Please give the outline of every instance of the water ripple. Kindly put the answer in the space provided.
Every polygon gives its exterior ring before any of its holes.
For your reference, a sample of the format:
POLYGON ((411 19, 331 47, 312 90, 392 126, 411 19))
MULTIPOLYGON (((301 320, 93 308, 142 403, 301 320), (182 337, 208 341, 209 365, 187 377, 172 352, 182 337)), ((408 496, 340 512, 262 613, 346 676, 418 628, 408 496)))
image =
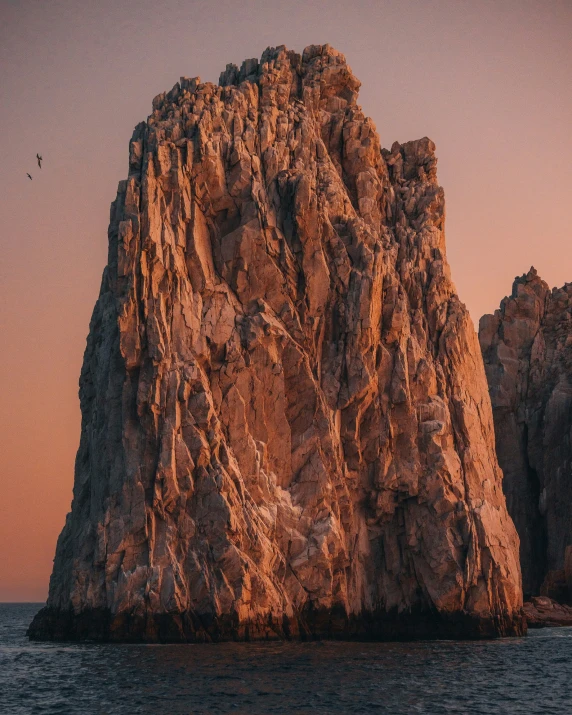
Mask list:
POLYGON ((526 638, 481 642, 363 643, 324 642, 197 645, 124 645, 28 643, 24 633, 39 604, 0 604, 0 710, 8 715, 72 715, 83 713, 91 715, 209 715, 229 713, 240 715, 369 713, 395 715, 569 715, 572 711, 572 629, 548 629, 533 632, 526 638))

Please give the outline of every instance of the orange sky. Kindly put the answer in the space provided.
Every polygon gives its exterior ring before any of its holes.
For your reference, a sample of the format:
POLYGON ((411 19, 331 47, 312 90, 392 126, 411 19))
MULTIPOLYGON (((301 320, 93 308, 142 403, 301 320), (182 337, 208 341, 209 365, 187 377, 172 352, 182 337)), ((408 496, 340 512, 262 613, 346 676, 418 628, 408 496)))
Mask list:
POLYGON ((75 453, 79 438, 78 379, 88 326, 106 257, 109 202, 114 198, 117 181, 126 176, 129 138, 134 125, 148 115, 153 96, 172 87, 182 74, 216 82, 226 63, 260 55, 267 45, 284 44, 299 51, 307 44, 328 42, 344 53, 362 84, 361 104, 377 125, 383 146, 428 135, 437 143, 440 182, 446 190, 448 254, 457 288, 475 318, 494 309, 511 287, 512 279, 533 265, 552 286, 572 280, 572 42, 572 3, 568 0, 427 0, 409 1, 225 0, 93 0, 3 0, 0 5, 0 456, 0 600, 45 600, 56 540, 70 505, 75 453), (37 150, 46 160, 41 172, 34 163, 37 150))

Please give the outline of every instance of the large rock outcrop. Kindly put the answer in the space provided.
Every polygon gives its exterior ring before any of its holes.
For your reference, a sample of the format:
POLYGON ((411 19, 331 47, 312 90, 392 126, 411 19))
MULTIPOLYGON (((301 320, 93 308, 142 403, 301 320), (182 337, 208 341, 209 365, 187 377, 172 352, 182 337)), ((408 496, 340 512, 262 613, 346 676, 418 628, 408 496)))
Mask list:
POLYGON ((309 46, 301 56, 280 46, 221 74, 220 86, 185 78, 153 101, 153 114, 136 128, 130 145, 129 178, 121 183, 111 211, 108 263, 91 323, 79 388, 83 419, 71 514, 59 539, 47 606, 28 631, 32 637, 163 640, 287 637, 352 637, 493 636, 523 632, 518 537, 506 509, 494 447, 493 423, 482 360, 471 320, 455 293, 445 256, 443 190, 437 185, 434 145, 428 138, 382 150, 374 125, 356 103, 359 84, 341 54, 327 46, 309 46))
MULTIPOLYGON (((515 280, 511 296, 504 299, 496 313, 481 317, 479 335, 491 396, 496 434, 497 455, 504 474, 504 486, 509 510, 521 539, 521 562, 525 595, 538 595, 544 582, 543 592, 563 600, 562 591, 566 592, 566 547, 572 543, 572 283, 551 291, 532 267, 528 273, 515 280)), ((572 585, 572 559, 569 555, 568 578, 572 585)))

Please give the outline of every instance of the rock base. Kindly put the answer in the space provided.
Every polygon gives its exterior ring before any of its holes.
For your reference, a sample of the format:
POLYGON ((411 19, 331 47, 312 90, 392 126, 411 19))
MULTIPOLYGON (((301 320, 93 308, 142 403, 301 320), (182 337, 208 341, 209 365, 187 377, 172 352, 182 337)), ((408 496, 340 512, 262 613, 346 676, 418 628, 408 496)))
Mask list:
POLYGON ((547 597, 542 596, 538 597, 533 597, 530 602, 525 602, 523 608, 529 628, 538 628, 560 626, 572 626, 572 607, 558 603, 547 597))
POLYGON ((71 611, 60 611, 45 607, 35 617, 27 632, 30 640, 47 641, 78 641, 168 643, 279 640, 311 640, 330 639, 368 641, 404 641, 434 639, 490 639, 509 636, 523 636, 526 632, 526 621, 522 615, 480 619, 465 613, 444 616, 436 613, 421 612, 404 614, 381 612, 348 617, 344 612, 309 610, 291 618, 285 616, 281 621, 270 618, 248 623, 239 623, 237 618, 204 616, 194 613, 172 614, 152 614, 145 617, 125 615, 114 616, 107 610, 93 610, 75 614, 71 611))

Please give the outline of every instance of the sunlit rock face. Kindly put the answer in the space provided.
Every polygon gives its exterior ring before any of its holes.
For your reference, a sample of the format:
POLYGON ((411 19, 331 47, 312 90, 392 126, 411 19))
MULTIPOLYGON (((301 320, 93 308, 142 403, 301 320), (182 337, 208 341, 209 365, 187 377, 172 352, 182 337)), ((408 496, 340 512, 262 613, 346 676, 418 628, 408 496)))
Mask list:
POLYGON ((219 86, 185 78, 154 100, 152 116, 136 128, 130 146, 129 178, 121 183, 111 210, 108 263, 91 323, 80 383, 82 434, 77 458, 73 506, 58 544, 48 604, 31 625, 31 637, 166 641, 303 637, 387 638, 494 636, 523 632, 518 538, 505 506, 483 363, 474 329, 451 281, 445 255, 443 190, 437 185, 435 147, 427 138, 382 150, 374 124, 356 104, 359 83, 341 54, 327 45, 307 47, 302 56, 281 46, 222 72, 219 86))
POLYGON ((536 595, 542 590, 561 601, 572 596, 572 283, 551 291, 532 267, 529 273, 515 280, 511 296, 504 299, 495 314, 481 317, 479 335, 488 379, 495 423, 498 460, 504 472, 504 485, 509 511, 520 535, 523 584, 525 594, 536 595), (566 572, 566 546, 570 553, 566 572))

